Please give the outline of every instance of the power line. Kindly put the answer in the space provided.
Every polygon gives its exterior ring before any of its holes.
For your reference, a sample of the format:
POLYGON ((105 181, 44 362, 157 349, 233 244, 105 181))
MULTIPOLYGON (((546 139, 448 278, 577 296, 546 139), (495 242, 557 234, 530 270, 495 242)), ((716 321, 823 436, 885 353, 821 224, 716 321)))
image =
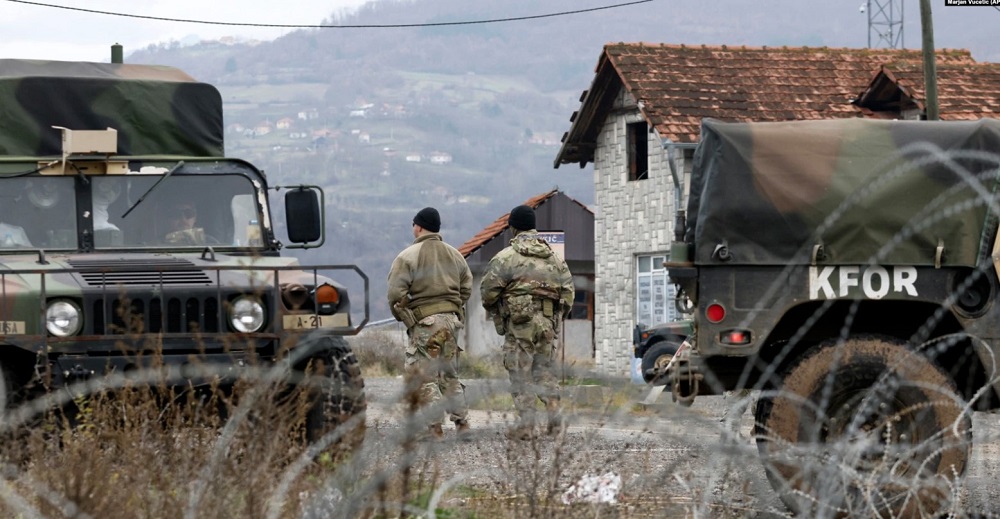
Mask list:
POLYGON ((450 22, 398 24, 318 25, 296 24, 276 24, 254 23, 230 22, 162 17, 105 11, 22 0, 6 0, 16 3, 95 14, 169 22, 229 26, 273 28, 328 29, 385 28, 407 28, 470 25, 520 21, 564 16, 618 8, 651 2, 655 0, 637 0, 629 2, 586 9, 517 17, 450 22))

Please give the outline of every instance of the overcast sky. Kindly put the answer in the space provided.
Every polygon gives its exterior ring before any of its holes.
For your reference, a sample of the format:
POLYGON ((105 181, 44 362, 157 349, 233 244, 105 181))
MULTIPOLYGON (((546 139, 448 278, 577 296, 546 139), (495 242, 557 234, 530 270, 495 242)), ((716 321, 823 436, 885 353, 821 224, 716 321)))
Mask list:
MULTIPOLYGON (((241 27, 156 21, 83 12, 0 0, 0 58, 20 58, 107 62, 110 58, 110 46, 117 42, 125 46, 125 56, 150 44, 234 36, 250 39, 270 40, 295 29, 241 27)), ((137 15, 225 22, 301 25, 316 25, 336 13, 350 12, 371 0, 29 0, 33 2, 137 15)), ((865 15, 858 8, 869 0, 834 0, 835 9, 825 0, 712 0, 663 0, 654 4, 624 8, 636 13, 666 13, 680 9, 687 14, 696 13, 690 22, 710 27, 717 16, 725 16, 727 5, 758 3, 763 11, 773 11, 774 16, 788 15, 798 34, 822 35, 821 45, 864 47, 866 43, 865 15), (824 13, 837 15, 831 20, 813 13, 817 4, 826 6, 824 13), (694 7, 712 5, 711 9, 694 9, 694 7), (835 35, 852 34, 850 40, 835 35), (832 29, 838 25, 842 28, 839 32, 832 29)), ((977 60, 1000 62, 1000 40, 996 35, 1000 26, 1000 7, 945 7, 942 0, 932 0, 936 47, 970 49, 977 60)), ((920 49, 920 14, 918 1, 905 0, 905 47, 920 49)), ((817 45, 816 41, 802 41, 777 38, 773 41, 735 42, 708 30, 699 43, 719 44, 728 43, 799 45, 817 45)), ((589 0, 585 7, 626 2, 628 0, 589 0)), ((544 1, 538 3, 538 14, 550 12, 544 1)), ((601 15, 585 15, 599 21, 601 15)), ((886 46, 876 41, 874 47, 886 46)))
MULTIPOLYGON (((193 35, 207 40, 232 35, 253 39, 272 39, 295 29, 253 28, 156 21, 89 13, 0 0, 0 58, 17 58, 107 62, 110 58, 110 45, 120 42, 125 48, 125 54, 151 44, 176 40, 181 41, 193 35)), ((41 3, 148 16, 230 22, 305 25, 319 24, 334 13, 355 9, 369 0, 79 0, 32 0, 41 3)))

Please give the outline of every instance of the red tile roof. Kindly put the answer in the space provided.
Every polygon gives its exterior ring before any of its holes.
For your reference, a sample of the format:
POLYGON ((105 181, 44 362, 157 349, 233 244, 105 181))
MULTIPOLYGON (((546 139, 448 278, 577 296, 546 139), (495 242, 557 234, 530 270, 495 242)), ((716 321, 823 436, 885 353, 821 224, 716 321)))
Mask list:
MULTIPOLYGON (((591 87, 581 98, 581 108, 571 116, 572 126, 565 135, 555 165, 574 163, 585 164, 592 161, 597 137, 621 87, 634 97, 649 125, 657 130, 660 138, 681 143, 698 142, 702 117, 736 121, 769 121, 847 117, 860 116, 860 110, 850 103, 869 83, 873 74, 882 64, 901 61, 920 62, 922 53, 915 50, 786 47, 777 48, 761 47, 694 46, 637 43, 606 44, 599 59, 591 87)), ((968 50, 937 50, 937 62, 941 64, 975 64, 968 50)))
MULTIPOLYGON (((509 216, 509 212, 503 215, 458 248, 465 258, 479 249, 482 245, 503 233, 508 227, 507 221, 509 216)), ((547 200, 559 193, 559 189, 555 189, 546 193, 530 198, 522 204, 536 209, 547 200)))
MULTIPOLYGON (((986 117, 1000 117, 1000 64, 990 63, 968 63, 964 64, 936 64, 939 115, 942 120, 974 120, 986 117)), ((923 68, 922 63, 892 63, 881 66, 868 87, 858 98, 857 104, 864 109, 871 110, 873 116, 886 110, 895 113, 910 108, 925 110, 926 95, 924 85, 923 68)))

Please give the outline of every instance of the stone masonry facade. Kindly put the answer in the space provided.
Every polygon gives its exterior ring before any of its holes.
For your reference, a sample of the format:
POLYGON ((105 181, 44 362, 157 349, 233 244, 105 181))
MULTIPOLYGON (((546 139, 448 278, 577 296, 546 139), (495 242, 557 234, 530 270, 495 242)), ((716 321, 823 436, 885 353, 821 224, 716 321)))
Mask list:
MULTIPOLYGON (((627 124, 644 121, 635 100, 622 88, 598 138, 594 159, 595 191, 595 206, 600 210, 595 216, 595 275, 597 287, 595 294, 595 363, 600 371, 609 375, 628 376, 632 357, 632 332, 635 325, 637 255, 667 253, 673 238, 673 225, 675 216, 674 189, 667 153, 655 131, 648 133, 648 179, 628 181, 627 124)), ((683 153, 677 152, 677 167, 680 172, 687 171, 683 153)))

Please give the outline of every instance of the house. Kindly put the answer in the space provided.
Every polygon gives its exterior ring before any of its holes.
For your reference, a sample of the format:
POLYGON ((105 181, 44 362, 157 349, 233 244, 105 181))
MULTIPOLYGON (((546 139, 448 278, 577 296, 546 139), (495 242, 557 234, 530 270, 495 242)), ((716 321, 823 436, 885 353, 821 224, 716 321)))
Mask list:
POLYGON ((269 121, 265 121, 257 124, 254 128, 254 136, 264 136, 269 134, 272 130, 272 126, 269 121))
MULTIPOLYGON (((729 47, 618 43, 603 47, 590 88, 580 97, 581 107, 570 117, 570 128, 564 135, 554 165, 593 163, 595 182, 595 253, 596 275, 595 302, 595 359, 598 369, 607 374, 626 375, 632 366, 632 332, 636 323, 651 325, 678 318, 675 296, 661 263, 669 256, 678 209, 686 206, 685 188, 703 117, 737 121, 766 121, 858 117, 887 108, 874 100, 880 97, 873 92, 866 97, 876 71, 888 63, 905 68, 921 62, 920 51, 887 49, 729 47)), ((970 52, 963 50, 938 50, 936 58, 941 70, 974 66, 970 52)), ((911 99, 918 91, 912 84, 893 76, 911 99)), ((888 74, 884 80, 874 79, 892 93, 888 74)))
MULTIPOLYGON (((554 250, 563 255, 573 275, 576 297, 570 318, 564 321, 563 346, 560 357, 569 362, 584 362, 591 365, 593 358, 593 321, 594 305, 593 292, 594 270, 594 213, 585 206, 557 189, 529 199, 523 203, 535 209, 537 230, 551 237, 554 250)), ((470 355, 479 356, 498 351, 504 339, 496 333, 492 320, 488 319, 483 308, 479 289, 485 269, 491 259, 510 242, 514 234, 507 224, 508 213, 499 218, 458 248, 466 259, 473 274, 473 291, 466 309, 466 324, 461 341, 470 355)))
MULTIPOLYGON (((1000 117, 1000 63, 964 63, 960 64, 944 64, 936 66, 939 107, 939 118, 943 120, 974 120, 985 117, 994 118, 1000 117)), ((926 111, 923 70, 923 63, 892 63, 880 66, 870 83, 854 102, 866 116, 893 119, 923 119, 926 111)))
POLYGON ((285 130, 290 129, 293 123, 293 119, 285 117, 277 121, 275 125, 277 129, 285 130))
POLYGON ((433 164, 441 165, 442 164, 447 164, 452 162, 452 157, 449 153, 435 151, 431 153, 429 157, 429 161, 433 164))

